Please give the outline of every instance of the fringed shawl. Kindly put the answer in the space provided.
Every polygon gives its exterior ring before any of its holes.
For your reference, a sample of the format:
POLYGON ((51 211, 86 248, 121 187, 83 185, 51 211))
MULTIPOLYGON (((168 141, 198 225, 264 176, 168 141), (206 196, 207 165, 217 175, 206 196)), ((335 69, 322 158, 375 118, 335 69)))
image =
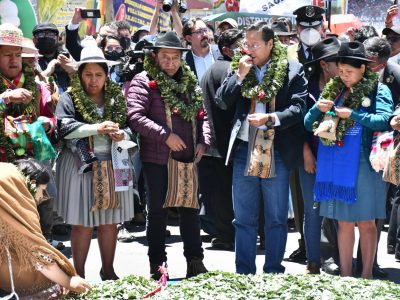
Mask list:
POLYGON ((0 288, 7 291, 11 291, 8 267, 7 248, 11 254, 15 288, 17 293, 21 295, 30 295, 35 294, 48 288, 55 284, 48 279, 35 269, 35 266, 44 266, 53 263, 57 263, 62 270, 70 276, 77 275, 72 265, 65 256, 50 245, 46 240, 42 234, 39 221, 39 217, 35 201, 28 189, 23 176, 14 165, 5 163, 0 163, 0 269, 0 288))

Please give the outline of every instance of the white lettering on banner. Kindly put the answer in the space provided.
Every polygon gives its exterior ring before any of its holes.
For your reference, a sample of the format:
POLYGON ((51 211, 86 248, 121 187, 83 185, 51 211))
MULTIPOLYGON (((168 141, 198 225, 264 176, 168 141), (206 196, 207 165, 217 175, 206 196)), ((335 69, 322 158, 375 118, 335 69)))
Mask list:
POLYGON ((293 11, 302 6, 310 4, 310 0, 295 0, 297 1, 291 0, 292 1, 286 0, 248 0, 240 2, 240 12, 257 13, 267 13, 270 15, 284 15, 291 16, 293 11))

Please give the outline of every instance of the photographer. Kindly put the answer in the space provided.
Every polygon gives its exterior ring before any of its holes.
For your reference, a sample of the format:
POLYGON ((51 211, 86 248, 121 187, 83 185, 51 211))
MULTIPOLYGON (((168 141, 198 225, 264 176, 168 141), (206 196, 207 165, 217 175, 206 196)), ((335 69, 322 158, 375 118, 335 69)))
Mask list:
POLYGON ((42 71, 41 74, 46 77, 53 77, 61 93, 69 87, 70 83, 69 73, 74 72, 74 68, 70 66, 71 61, 68 54, 60 54, 58 51, 58 40, 59 32, 56 26, 50 23, 40 23, 34 27, 32 32, 33 36, 33 41, 40 54, 43 56, 39 58, 39 65, 42 71))
POLYGON ((163 5, 172 3, 170 10, 170 11, 172 18, 172 22, 174 31, 177 33, 178 37, 182 38, 182 25, 179 14, 179 8, 181 7, 181 3, 185 3, 184 1, 170 0, 157 0, 156 5, 151 21, 149 35, 155 35, 159 32, 158 27, 159 18, 163 5))

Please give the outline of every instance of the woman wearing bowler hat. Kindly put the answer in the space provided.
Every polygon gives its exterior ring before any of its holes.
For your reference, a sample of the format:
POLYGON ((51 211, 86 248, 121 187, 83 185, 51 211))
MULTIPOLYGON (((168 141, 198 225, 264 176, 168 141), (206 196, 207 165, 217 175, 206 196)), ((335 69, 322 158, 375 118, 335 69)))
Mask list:
MULTIPOLYGON (((303 152, 304 165, 299 168, 299 172, 300 182, 304 204, 304 231, 307 261, 307 273, 312 274, 320 274, 320 242, 321 230, 320 232, 322 218, 319 213, 319 208, 314 206, 314 195, 313 190, 315 181, 316 161, 319 139, 311 133, 306 133, 303 152)), ((312 55, 315 59, 310 62, 305 64, 305 68, 308 68, 313 75, 309 78, 309 95, 307 103, 308 110, 315 104, 326 84, 332 78, 338 74, 335 58, 340 47, 340 42, 335 38, 329 38, 317 43, 312 49, 312 55)))
POLYGON ((382 174, 372 170, 369 160, 373 132, 389 130, 388 121, 392 112, 393 101, 389 89, 385 86, 380 84, 378 75, 368 68, 364 46, 358 42, 342 43, 336 57, 339 72, 339 76, 334 78, 326 85, 317 102, 310 110, 305 117, 305 128, 319 136, 318 155, 316 178, 314 189, 315 200, 320 202, 320 214, 325 217, 338 220, 338 240, 341 276, 352 276, 352 258, 354 242, 354 229, 356 222, 359 230, 363 261, 363 270, 361 276, 365 278, 372 278, 372 270, 374 258, 376 252, 377 238, 375 219, 385 218, 386 183, 382 182, 382 174))

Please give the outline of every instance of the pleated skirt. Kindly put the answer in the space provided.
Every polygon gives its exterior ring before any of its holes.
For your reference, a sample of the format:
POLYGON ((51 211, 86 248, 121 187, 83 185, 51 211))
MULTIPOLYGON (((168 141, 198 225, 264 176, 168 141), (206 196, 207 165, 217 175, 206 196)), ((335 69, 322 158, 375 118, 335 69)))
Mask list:
POLYGON ((58 214, 63 217, 66 223, 72 225, 81 225, 87 227, 92 227, 109 224, 115 224, 130 220, 134 215, 134 194, 132 186, 128 191, 121 192, 117 192, 117 196, 120 204, 119 208, 113 209, 99 210, 92 212, 91 209, 94 198, 92 187, 92 172, 88 172, 83 174, 78 174, 78 168, 75 162, 72 152, 65 148, 57 159, 56 172, 56 182, 58 194, 54 206, 58 214))

